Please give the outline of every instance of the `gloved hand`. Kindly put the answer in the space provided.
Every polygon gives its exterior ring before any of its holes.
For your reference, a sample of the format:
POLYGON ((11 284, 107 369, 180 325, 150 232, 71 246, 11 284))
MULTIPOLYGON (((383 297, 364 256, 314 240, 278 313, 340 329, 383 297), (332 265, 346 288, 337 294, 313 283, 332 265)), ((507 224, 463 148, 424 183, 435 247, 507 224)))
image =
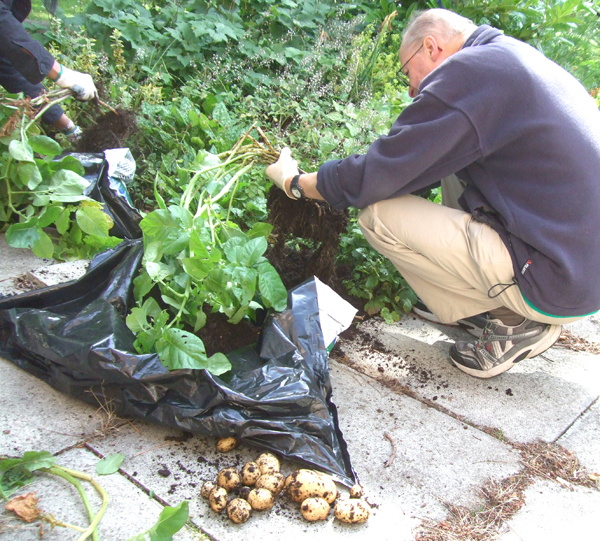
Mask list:
POLYGON ((97 98, 98 93, 91 76, 87 74, 75 71, 61 65, 61 68, 58 77, 54 81, 59 87, 71 89, 75 94, 76 99, 82 101, 86 101, 97 98))
POLYGON ((276 162, 270 165, 266 168, 266 174, 273 182, 276 186, 284 191, 288 197, 295 199, 291 194, 286 191, 284 184, 285 180, 298 174, 299 174, 298 164, 297 161, 292 158, 290 148, 286 147, 281 150, 279 158, 276 162))

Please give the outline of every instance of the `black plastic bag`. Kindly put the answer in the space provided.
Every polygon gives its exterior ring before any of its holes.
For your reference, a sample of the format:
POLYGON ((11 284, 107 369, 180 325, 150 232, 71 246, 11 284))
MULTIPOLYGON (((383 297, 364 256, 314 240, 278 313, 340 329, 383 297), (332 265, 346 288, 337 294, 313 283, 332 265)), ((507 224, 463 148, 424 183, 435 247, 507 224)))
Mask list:
POLYGON ((84 178, 91 184, 83 191, 85 195, 103 204, 103 210, 113 219, 114 225, 110 232, 112 236, 130 239, 141 238, 142 232, 139 223, 142 217, 132 203, 124 183, 117 178, 110 178, 108 173, 109 165, 103 153, 69 153, 78 159, 85 169, 84 178))
POLYGON ((204 370, 183 370, 168 372, 156 354, 137 355, 133 347, 134 336, 125 325, 133 282, 141 263, 143 248, 141 240, 125 240, 120 246, 96 256, 85 275, 79 280, 0 300, 0 354, 57 389, 91 403, 110 400, 120 416, 140 418, 205 436, 234 436, 248 443, 331 473, 337 480, 349 486, 357 481, 337 420, 337 411, 332 401, 327 352, 321 332, 315 280, 308 281, 289 292, 287 311, 269 317, 263 326, 260 343, 228 354, 233 367, 228 380, 212 375, 204 370))

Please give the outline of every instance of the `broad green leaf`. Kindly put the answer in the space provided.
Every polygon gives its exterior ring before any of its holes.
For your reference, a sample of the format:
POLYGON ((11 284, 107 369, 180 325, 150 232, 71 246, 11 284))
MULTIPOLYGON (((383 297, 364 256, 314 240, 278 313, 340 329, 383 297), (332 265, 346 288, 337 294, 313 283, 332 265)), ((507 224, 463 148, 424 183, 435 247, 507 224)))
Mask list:
POLYGON ((81 195, 85 189, 89 186, 89 182, 84 178, 75 172, 68 169, 60 169, 53 174, 50 179, 50 184, 53 188, 53 192, 57 195, 65 196, 70 195, 81 195))
POLYGON ((134 298, 139 302, 144 297, 148 294, 154 285, 154 283, 146 271, 142 270, 139 276, 138 276, 133 280, 134 286, 134 298))
POLYGON ((259 259, 267 249, 268 245, 267 241, 263 236, 248 240, 242 237, 233 237, 223 244, 223 249, 228 261, 235 264, 250 267, 257 263, 259 259))
POLYGON ((264 303, 267 308, 271 307, 277 311, 283 311, 287 306, 287 291, 277 271, 267 260, 258 265, 259 274, 258 281, 258 288, 264 303))
POLYGON ((160 262, 163 256, 162 245, 162 241, 154 241, 149 243, 145 246, 143 259, 145 263, 148 262, 160 262))
POLYGON ((62 206, 52 205, 45 208, 39 217, 39 227, 47 227, 53 223, 57 220, 64 210, 62 206))
POLYGON ((68 231, 70 224, 70 216, 71 212, 68 208, 64 208, 60 214, 55 221, 55 225, 59 234, 64 235, 68 231))
POLYGON ((52 258, 54 251, 54 246, 50 237, 40 227, 38 231, 39 238, 33 243, 32 248, 32 252, 37 256, 41 258, 50 259, 52 258))
POLYGON ((8 229, 6 233, 6 241, 9 246, 16 248, 31 248, 34 243, 39 240, 40 236, 41 228, 37 225, 38 219, 36 218, 28 222, 12 224, 8 229))
POLYGON ((146 311, 141 307, 133 307, 131 312, 126 318, 126 324, 129 329, 134 333, 138 333, 145 329, 148 326, 147 315, 146 311))
POLYGON ((21 487, 33 481, 32 473, 43 468, 49 468, 54 464, 56 459, 47 451, 30 451, 24 453, 22 457, 17 459, 8 459, 0 460, 0 496, 6 499, 13 493, 21 487))
POLYGON ((21 458, 13 459, 5 459, 0 461, 0 473, 3 474, 13 468, 18 467, 30 473, 31 473, 41 468, 49 468, 55 463, 56 459, 52 454, 46 451, 29 451, 24 453, 21 458))
POLYGON ((46 156, 50 156, 54 157, 62 153, 62 147, 58 142, 51 138, 43 135, 36 135, 29 138, 29 143, 33 151, 39 154, 46 156))
POLYGON ((194 332, 198 332, 201 328, 203 328, 206 323, 207 319, 206 315, 202 309, 199 309, 196 315, 196 319, 194 327, 194 332))
POLYGON ((252 227, 247 233, 248 237, 251 238, 261 237, 268 238, 273 230, 273 225, 268 223, 260 222, 256 222, 252 227))
POLYGON ((43 180, 42 176, 36 164, 29 162, 23 162, 18 165, 18 172, 19 178, 24 185, 30 190, 35 190, 43 180))
POLYGON ((186 331, 175 328, 169 328, 163 332, 162 337, 156 343, 156 350, 162 362, 169 370, 188 369, 207 369, 207 358, 204 344, 200 338, 186 331))
POLYGON ((78 159, 71 155, 67 155, 57 162, 56 161, 57 169, 64 169, 72 171, 81 176, 85 175, 85 169, 81 162, 78 159))
POLYGON ((151 541, 171 541, 174 534, 181 530, 187 521, 189 516, 188 501, 184 501, 174 507, 165 507, 162 511, 157 522, 148 532, 151 541))
POLYGON ((85 206, 78 209, 76 213, 76 219, 79 226, 83 232, 100 237, 108 237, 109 230, 113 227, 114 223, 110 217, 100 209, 92 206, 85 206))
POLYGON ((176 255, 188 246, 190 236, 189 229, 191 229, 193 218, 190 212, 180 207, 172 206, 165 210, 163 209, 156 210, 147 215, 139 224, 144 234, 144 239, 145 243, 159 241, 163 243, 163 252, 167 255, 176 255))
POLYGON ((33 150, 31 148, 27 143, 24 143, 20 140, 12 140, 9 145, 9 150, 10 156, 14 159, 18 161, 35 163, 34 160, 33 150))
POLYGON ((125 455, 121 453, 115 453, 107 456, 99 461, 96 465, 96 471, 98 475, 109 475, 117 472, 125 458, 125 455))
POLYGON ((214 263, 208 260, 202 260, 198 258, 183 258, 181 261, 183 267, 186 273, 192 277, 195 281, 201 282, 214 267, 214 263))
POLYGON ((208 364, 209 366, 208 371, 215 375, 221 375, 229 371, 232 367, 230 362, 225 354, 218 352, 208 358, 208 364))
MULTIPOLYGON (((164 295, 161 295, 161 299, 167 304, 171 306, 177 310, 177 311, 181 310, 182 302, 182 301, 176 299, 170 296, 166 295, 162 294, 164 295)), ((182 313, 189 314, 189 312, 184 308, 183 307, 182 313)))
POLYGON ((148 274, 153 281, 158 282, 162 281, 168 278, 174 274, 174 269, 162 263, 147 262, 145 265, 146 270, 148 274))
POLYGON ((126 319, 127 326, 135 333, 150 327, 148 320, 150 317, 154 322, 161 316, 162 312, 160 307, 155 299, 150 296, 143 304, 141 307, 133 308, 131 314, 126 319))
POLYGON ((232 277, 235 282, 234 292, 239 301, 242 306, 247 306, 248 304, 253 298, 256 292, 256 286, 258 274, 257 270, 255 269, 244 267, 236 267, 232 273, 232 277))

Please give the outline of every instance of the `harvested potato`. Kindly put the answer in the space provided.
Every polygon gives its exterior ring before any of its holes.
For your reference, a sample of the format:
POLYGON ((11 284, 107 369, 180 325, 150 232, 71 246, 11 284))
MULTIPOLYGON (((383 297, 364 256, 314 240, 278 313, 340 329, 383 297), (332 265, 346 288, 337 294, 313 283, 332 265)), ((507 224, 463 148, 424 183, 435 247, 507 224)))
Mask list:
POLYGON ((249 494, 252 489, 250 487, 246 486, 242 486, 238 491, 238 496, 243 499, 248 500, 248 498, 249 494))
POLYGON ((361 498, 363 493, 363 490, 361 485, 357 484, 350 488, 350 498, 361 498))
POLYGON ((303 501, 300 508, 301 513, 304 518, 309 521, 317 521, 326 519, 330 510, 330 506, 328 502, 322 498, 318 497, 316 498, 308 498, 303 501))
POLYGON ((342 522, 353 524, 364 523, 370 517, 371 509, 370 505, 366 501, 357 499, 351 499, 347 500, 342 500, 337 503, 334 509, 334 513, 335 517, 342 522))
POLYGON ((273 494, 268 490, 264 488, 255 488, 250 491, 248 498, 248 502, 252 508, 257 511, 262 511, 270 509, 275 504, 275 498, 273 494))
POLYGON ((225 453, 223 452, 228 452, 236 448, 238 444, 238 440, 233 437, 223 438, 218 440, 216 447, 218 452, 225 453))
POLYGON ((256 482, 255 485, 256 488, 260 488, 267 489, 275 495, 279 494, 283 490, 285 482, 285 477, 281 473, 278 472, 274 473, 270 473, 261 475, 256 482))
POLYGON ((212 489, 210 493, 209 498, 210 505, 213 510, 218 513, 222 511, 226 507, 228 502, 228 498, 227 491, 222 487, 217 486, 212 489))
POLYGON ((280 471, 280 464, 278 458, 274 455, 270 453, 263 453, 257 458, 256 462, 258 465, 262 474, 275 473, 280 471))
POLYGON ((220 470, 217 476, 217 485, 224 488, 229 492, 236 491, 241 485, 241 476, 239 471, 234 467, 231 467, 220 470))
POLYGON ((227 505, 226 510, 228 516, 231 521, 237 524, 245 523, 250 517, 252 513, 252 509, 249 503, 243 499, 239 498, 235 498, 230 501, 227 505))
POLYGON ((330 504, 334 502, 338 494, 337 487, 331 478, 316 471, 304 469, 300 469, 292 473, 286 481, 288 497, 294 501, 299 503, 308 498, 316 497, 320 497, 326 500, 330 504))
POLYGON ((255 462, 249 462, 244 465, 242 472, 242 484, 249 486, 253 486, 261 475, 261 471, 259 465, 255 462))
POLYGON ((201 489, 201 496, 206 499, 208 499, 211 491, 216 485, 214 482, 210 481, 206 481, 203 485, 201 489))

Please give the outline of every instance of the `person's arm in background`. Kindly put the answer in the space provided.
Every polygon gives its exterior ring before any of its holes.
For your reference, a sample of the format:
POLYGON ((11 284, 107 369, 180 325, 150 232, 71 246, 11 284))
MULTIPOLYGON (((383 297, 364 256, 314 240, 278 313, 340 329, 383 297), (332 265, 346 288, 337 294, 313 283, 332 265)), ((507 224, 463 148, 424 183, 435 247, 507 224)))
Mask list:
POLYGON ((60 87, 71 89, 75 94, 77 99, 86 101, 97 97, 97 91, 90 75, 78 72, 61 65, 54 58, 41 44, 32 38, 24 28, 22 24, 6 6, 3 2, 0 2, 0 54, 5 58, 31 83, 38 84, 47 76, 60 87))

